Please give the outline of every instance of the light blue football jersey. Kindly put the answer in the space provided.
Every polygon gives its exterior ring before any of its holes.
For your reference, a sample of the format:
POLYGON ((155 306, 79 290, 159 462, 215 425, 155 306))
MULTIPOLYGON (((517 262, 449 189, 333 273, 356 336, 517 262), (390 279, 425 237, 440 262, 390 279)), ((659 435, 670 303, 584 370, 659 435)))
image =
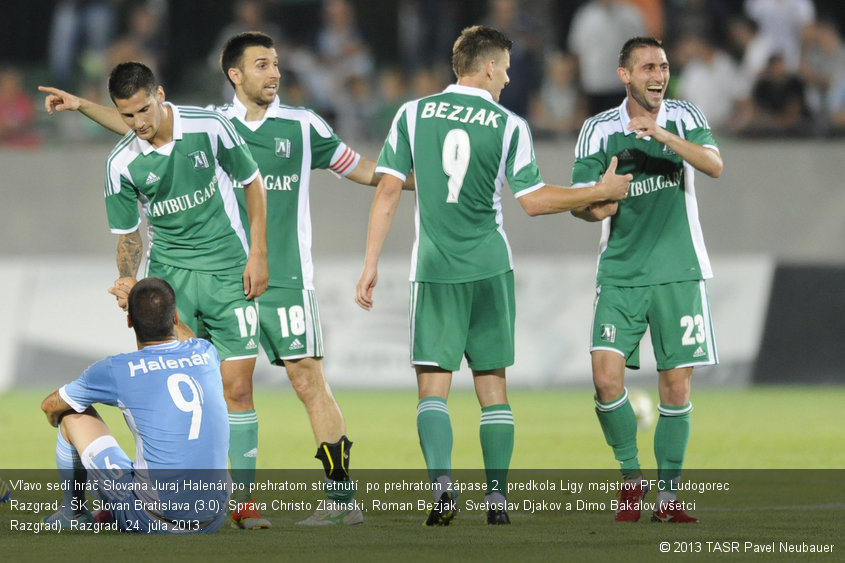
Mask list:
POLYGON ((209 341, 193 338, 182 342, 172 342, 146 347, 141 350, 107 357, 86 369, 79 378, 59 389, 60 396, 76 411, 81 412, 94 403, 116 406, 121 409, 136 441, 135 469, 226 469, 229 443, 229 425, 217 351, 209 341))

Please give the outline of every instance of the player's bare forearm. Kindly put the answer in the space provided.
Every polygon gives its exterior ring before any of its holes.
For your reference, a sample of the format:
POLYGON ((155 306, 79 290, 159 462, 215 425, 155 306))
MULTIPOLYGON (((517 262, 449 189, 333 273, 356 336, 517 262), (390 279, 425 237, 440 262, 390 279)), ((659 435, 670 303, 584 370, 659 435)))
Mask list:
POLYGON ((262 295, 266 289, 269 279, 267 262, 266 223, 267 206, 266 191, 260 173, 253 181, 243 187, 250 232, 250 253, 244 273, 244 293, 249 300, 262 295))
POLYGON ((135 278, 137 274, 141 262, 143 247, 139 230, 136 230, 131 233, 119 235, 118 240, 116 254, 116 262, 119 275, 120 278, 135 278))
POLYGON ((545 185, 534 191, 519 197, 519 202, 529 216, 558 213, 582 209, 592 204, 607 201, 613 201, 624 199, 627 195, 628 184, 633 177, 629 174, 620 175, 615 173, 618 161, 614 155, 611 160, 600 182, 591 186, 578 188, 569 188, 551 185, 545 185))
MULTIPOLYGON (((364 185, 377 186, 380 180, 380 176, 376 172, 376 167, 377 163, 375 160, 362 156, 356 166, 347 176, 347 178, 360 184, 364 185)), ((415 180, 413 172, 410 172, 402 185, 402 189, 412 191, 415 189, 415 180)))
POLYGON ((367 157, 361 156, 356 166, 346 177, 350 180, 362 185, 377 186, 380 177, 375 173, 376 161, 367 157))
POLYGON ((529 194, 520 197, 518 201, 529 216, 535 216, 559 213, 581 208, 605 198, 597 183, 593 186, 578 188, 569 188, 552 185, 547 185, 529 194))
POLYGON ((670 135, 664 144, 672 150, 697 170, 711 177, 716 178, 721 176, 723 169, 723 161, 718 151, 712 148, 699 145, 673 134, 668 134, 670 135))
POLYGON ((697 170, 714 178, 720 177, 723 169, 723 163, 719 152, 712 148, 702 146, 687 140, 657 125, 653 118, 643 116, 632 118, 627 129, 637 132, 636 137, 640 139, 648 136, 665 145, 697 170))
POLYGON ((244 186, 244 197, 250 232, 250 245, 251 253, 262 255, 266 257, 267 250, 266 241, 267 200, 265 187, 262 179, 259 173, 253 181, 244 186))
POLYGON ((115 296, 118 306, 126 312, 128 305, 128 294, 137 281, 136 277, 141 261, 143 247, 140 233, 137 229, 131 233, 119 235, 116 253, 116 261, 119 277, 107 291, 115 296))
POLYGON ((385 240, 390 229, 401 194, 402 186, 402 180, 386 173, 380 181, 376 190, 370 213, 364 269, 356 287, 355 301, 361 307, 368 310, 372 308, 372 295, 377 279, 377 272, 378 262, 385 240))
POLYGON ((401 196, 402 180, 386 173, 378 184, 371 208, 368 230, 367 247, 365 258, 365 264, 376 265, 392 223, 401 196))
POLYGON ((48 94, 45 99, 45 108, 49 114, 64 111, 78 111, 93 121, 105 128, 118 134, 122 135, 130 130, 129 126, 124 122, 116 108, 112 108, 101 105, 85 98, 79 97, 60 89, 47 86, 38 86, 39 90, 48 94))

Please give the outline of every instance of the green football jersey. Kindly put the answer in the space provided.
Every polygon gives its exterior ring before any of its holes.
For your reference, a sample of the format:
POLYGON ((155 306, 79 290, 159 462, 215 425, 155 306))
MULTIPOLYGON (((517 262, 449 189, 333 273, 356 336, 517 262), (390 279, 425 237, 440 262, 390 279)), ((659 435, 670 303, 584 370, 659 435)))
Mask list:
MULTIPOLYGON (((617 174, 632 173, 627 198, 619 202, 618 212, 603 221, 597 283, 631 287, 712 278, 712 273, 700 225, 694 183, 694 168, 665 145, 649 137, 637 140, 635 132, 626 130, 630 119, 624 102, 620 107, 603 112, 585 121, 577 141, 572 180, 576 188, 596 183, 614 155, 618 158, 617 174)), ((665 100, 662 104, 656 120, 659 126, 696 144, 718 149, 705 118, 696 106, 685 101, 665 100)))
POLYGON ((134 232, 140 225, 139 202, 143 207, 150 227, 148 253, 149 260, 193 271, 212 272, 241 272, 247 260, 249 248, 240 216, 231 177, 248 184, 258 175, 258 168, 244 142, 229 122, 218 114, 205 109, 167 104, 173 113, 173 141, 156 149, 148 141, 140 139, 132 131, 123 137, 109 155, 106 167, 105 201, 110 229, 115 235, 134 232))
POLYGON ((513 269, 512 253, 503 226, 501 199, 502 185, 507 181, 513 194, 519 197, 544 186, 535 158, 531 136, 526 122, 494 101, 486 90, 453 84, 441 93, 404 104, 396 114, 378 161, 377 172, 392 175, 404 180, 412 168, 415 176, 416 190, 415 218, 416 238, 413 246, 410 279, 418 282, 459 283, 485 279, 513 269))
MULTIPOLYGON (((267 191, 267 240, 270 286, 300 289, 313 289, 313 264, 311 252, 312 232, 310 205, 310 182, 312 169, 329 169, 344 176, 357 166, 361 156, 348 147, 316 113, 306 108, 297 108, 280 105, 277 98, 268 108, 262 121, 245 121, 246 108, 236 97, 232 103, 216 109, 231 121, 248 146, 261 171, 267 191)), ((248 224, 244 203, 243 191, 237 183, 235 189, 241 208, 243 224, 248 224)))

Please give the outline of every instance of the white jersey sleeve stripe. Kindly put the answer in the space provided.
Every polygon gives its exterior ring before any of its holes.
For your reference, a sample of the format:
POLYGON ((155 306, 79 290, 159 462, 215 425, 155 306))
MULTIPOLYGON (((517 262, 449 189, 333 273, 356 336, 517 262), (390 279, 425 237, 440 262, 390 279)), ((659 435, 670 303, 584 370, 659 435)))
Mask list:
POLYGON ((394 169, 386 167, 376 167, 376 171, 379 175, 388 174, 396 177, 400 179, 404 182, 407 178, 407 175, 401 173, 394 169))
POLYGON ((514 194, 514 197, 518 199, 519 198, 538 190, 545 186, 547 184, 541 183, 522 190, 514 194))
POLYGON ((517 118, 517 130, 518 134, 515 160, 513 173, 517 174, 521 169, 530 164, 533 160, 531 136, 525 121, 517 118))
POLYGON ((387 141, 391 147, 391 148, 395 154, 397 149, 398 139, 398 124, 403 114, 407 112, 407 103, 397 112, 391 125, 388 135, 387 141))
POLYGON ((139 229, 141 223, 141 219, 139 217, 138 223, 134 227, 127 229, 119 229, 111 228, 110 231, 111 233, 120 235, 121 234, 127 234, 135 232, 139 229))
POLYGON ((82 405, 77 402, 71 398, 65 389, 66 386, 63 385, 58 391, 59 395, 75 412, 79 413, 84 412, 88 405, 82 405))

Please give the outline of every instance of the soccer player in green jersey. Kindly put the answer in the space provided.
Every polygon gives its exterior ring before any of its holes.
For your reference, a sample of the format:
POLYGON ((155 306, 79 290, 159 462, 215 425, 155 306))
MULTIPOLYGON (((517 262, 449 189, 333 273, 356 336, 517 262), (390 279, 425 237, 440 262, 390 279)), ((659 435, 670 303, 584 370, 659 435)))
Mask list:
MULTIPOLYGON (((141 262, 140 203, 151 228, 146 275, 165 278, 177 292, 180 317, 197 336, 209 339, 218 350, 232 436, 229 454, 234 479, 248 487, 254 477, 254 459, 257 454, 257 430, 252 393, 252 377, 260 337, 255 299, 266 290, 268 281, 266 234, 266 193, 259 170, 244 142, 228 120, 211 110, 168 104, 151 70, 142 64, 133 62, 117 64, 109 76, 109 92, 117 110, 118 121, 111 129, 126 133, 108 157, 105 197, 110 229, 118 235, 117 262, 120 277, 110 291, 124 310, 141 262), (249 242, 238 209, 233 180, 243 185, 250 231, 249 242)), ((80 109, 80 100, 50 88, 41 88, 50 93, 45 102, 48 109, 80 109)), ((245 498, 242 504, 247 514, 241 526, 269 526, 245 498)), ((91 104, 93 113, 114 120, 115 111, 91 104)))
POLYGON ((585 121, 578 139, 573 174, 573 186, 589 186, 598 180, 605 165, 616 158, 619 171, 634 175, 625 201, 586 206, 572 213, 588 221, 603 220, 593 324, 591 352, 596 411, 604 435, 621 467, 624 483, 615 517, 616 521, 638 521, 648 485, 640 471, 636 438, 637 422, 624 385, 625 368, 639 369, 639 343, 648 327, 651 332, 658 368, 659 417, 653 441, 658 470, 657 505, 651 520, 666 522, 697 522, 677 499, 671 484, 679 482, 690 430, 690 389, 693 367, 718 363, 705 281, 712 276, 699 222, 693 179, 696 169, 714 178, 720 177, 724 164, 705 118, 697 107, 688 102, 664 99, 670 75, 667 57, 660 40, 638 37, 626 42, 619 55, 618 75, 628 92, 621 106, 601 113, 585 121), (615 214, 608 216, 608 207, 617 208, 615 214))
POLYGON ((413 247, 411 274, 411 362, 416 371, 419 395, 417 422, 420 443, 434 491, 434 504, 425 525, 449 525, 457 509, 451 487, 452 431, 447 402, 453 372, 466 356, 481 409, 480 436, 487 479, 487 523, 509 524, 505 498, 507 473, 513 448, 514 423, 506 392, 505 369, 514 362, 514 324, 515 316, 513 262, 503 227, 501 195, 505 181, 528 215, 564 212, 596 202, 625 198, 629 175, 615 175, 615 162, 610 162, 602 182, 580 191, 543 183, 526 122, 497 103, 501 92, 508 83, 511 42, 502 32, 478 25, 465 29, 454 44, 452 62, 457 81, 442 93, 405 103, 396 115, 378 161, 377 172, 382 173, 371 208, 365 262, 354 298, 361 308, 371 310, 378 273, 378 260, 399 200, 403 181, 413 168, 416 185, 416 240, 413 247))
POLYGON ((282 105, 277 95, 280 78, 277 55, 271 38, 260 32, 245 32, 229 38, 221 54, 221 67, 235 90, 234 101, 217 108, 235 127, 247 143, 265 179, 268 203, 268 260, 270 271, 270 287, 260 300, 262 311, 260 318, 262 345, 273 363, 285 367, 293 387, 306 409, 318 447, 316 457, 323 463, 329 500, 299 525, 354 525, 363 522, 363 514, 352 499, 355 491, 348 473, 351 442, 347 437, 343 415, 324 376, 322 366, 323 348, 319 314, 313 281, 314 273, 311 252, 310 186, 312 169, 328 169, 359 184, 376 186, 375 161, 362 156, 343 142, 323 119, 310 109, 282 105))

